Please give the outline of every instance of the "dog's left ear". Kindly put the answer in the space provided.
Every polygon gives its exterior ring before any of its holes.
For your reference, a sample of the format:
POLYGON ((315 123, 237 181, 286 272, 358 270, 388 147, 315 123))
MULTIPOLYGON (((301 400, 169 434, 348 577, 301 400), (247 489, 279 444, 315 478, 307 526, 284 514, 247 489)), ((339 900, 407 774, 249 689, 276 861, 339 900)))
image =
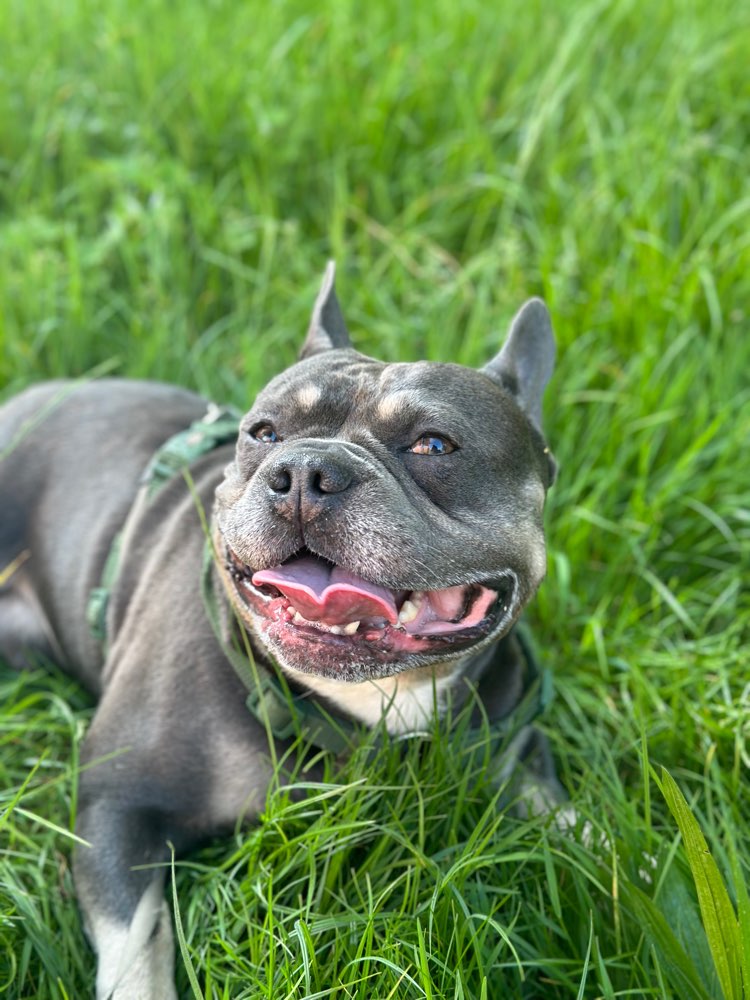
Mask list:
POLYGON ((544 302, 538 298, 532 298, 523 305, 513 320, 502 350, 481 370, 513 395, 521 408, 536 428, 542 433, 542 398, 545 387, 551 376, 554 367, 556 348, 549 312, 544 302))
POLYGON ((346 348, 352 346, 349 335, 334 288, 335 272, 335 262, 329 261, 325 271, 323 281, 314 306, 307 336, 299 355, 300 360, 331 349, 346 348))

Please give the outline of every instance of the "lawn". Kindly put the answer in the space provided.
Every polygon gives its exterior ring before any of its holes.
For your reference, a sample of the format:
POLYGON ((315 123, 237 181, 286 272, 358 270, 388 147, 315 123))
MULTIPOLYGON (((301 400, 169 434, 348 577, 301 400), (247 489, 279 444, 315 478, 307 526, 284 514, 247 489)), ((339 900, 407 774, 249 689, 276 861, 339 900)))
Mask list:
MULTIPOLYGON (((356 753, 298 800, 273 789, 260 823, 177 863, 170 878, 180 915, 179 988, 205 998, 459 1000, 650 997, 682 999, 750 996, 750 795, 750 673, 748 669, 750 549, 750 21, 742 3, 571 2, 305 2, 6 0, 0 7, 0 397, 46 377, 115 373, 173 381, 246 408, 265 379, 295 359, 325 260, 337 258, 339 295, 359 349, 387 360, 436 359, 480 365, 497 350, 510 317, 528 295, 542 295, 551 309, 558 342, 558 368, 546 396, 545 427, 561 471, 548 501, 548 575, 528 615, 540 654, 555 676, 556 697, 542 720, 581 823, 566 835, 546 818, 522 820, 499 809, 483 747, 457 731, 409 748, 356 753)), ((0 996, 33 1000, 86 997, 93 987, 93 961, 78 918, 69 867, 76 806, 76 753, 93 709, 87 696, 60 673, 15 674, 0 666, 0 996)))

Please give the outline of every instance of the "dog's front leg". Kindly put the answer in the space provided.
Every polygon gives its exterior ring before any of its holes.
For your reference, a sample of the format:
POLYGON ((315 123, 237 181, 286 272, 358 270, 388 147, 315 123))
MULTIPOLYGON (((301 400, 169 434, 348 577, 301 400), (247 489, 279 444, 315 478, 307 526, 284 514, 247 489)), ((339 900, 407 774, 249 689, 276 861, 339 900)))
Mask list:
MULTIPOLYGON (((203 657, 191 657, 180 647, 174 659, 154 665, 145 658, 113 664, 112 675, 83 746, 76 833, 87 843, 78 846, 74 860, 74 879, 89 936, 98 955, 97 1000, 173 1000, 173 941, 170 912, 163 899, 164 878, 172 849, 180 857, 214 835, 233 828, 240 817, 250 820, 261 810, 273 772, 266 736, 244 706, 244 689, 227 662, 211 657, 209 645, 203 657)), ((166 635, 190 640, 189 632, 165 627, 166 635)), ((123 645, 142 654, 135 640, 123 645)))
POLYGON ((168 858, 166 846, 167 833, 163 817, 152 810, 123 809, 109 799, 102 798, 86 807, 79 816, 78 833, 90 846, 79 846, 75 857, 74 876, 87 931, 98 957, 96 1000, 177 1000, 173 982, 174 950, 170 911, 163 897, 164 871, 139 869, 140 865, 165 862, 168 858))

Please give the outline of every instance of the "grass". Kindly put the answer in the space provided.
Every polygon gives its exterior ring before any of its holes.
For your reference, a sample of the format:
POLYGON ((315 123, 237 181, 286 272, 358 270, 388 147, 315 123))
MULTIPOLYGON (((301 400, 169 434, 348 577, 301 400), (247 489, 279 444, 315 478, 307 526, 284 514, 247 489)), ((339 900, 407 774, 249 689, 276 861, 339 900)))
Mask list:
MULTIPOLYGON (((183 937, 177 983, 190 996, 189 966, 205 997, 497 1000, 501 998, 740 997, 748 950, 748 857, 750 480, 745 456, 750 435, 750 78, 747 73, 750 31, 742 4, 686 2, 422 3, 281 0, 278 4, 148 0, 135 4, 7 0, 0 8, 0 386, 3 397, 41 377, 84 374, 102 363, 123 374, 176 381, 241 406, 296 354, 325 258, 339 259, 339 294, 360 349, 386 359, 436 358, 479 364, 495 352, 508 319, 527 295, 542 294, 553 311, 560 361, 546 401, 546 428, 561 469, 548 506, 549 574, 529 614, 538 645, 555 674, 558 694, 544 719, 565 784, 594 837, 564 836, 544 820, 520 821, 497 809, 495 790, 466 741, 435 736, 428 747, 368 760, 358 753, 299 801, 276 789, 260 824, 174 866, 183 937), (702 929, 704 886, 679 831, 693 831, 659 768, 671 773, 705 839, 738 925, 744 956, 722 964, 719 931, 702 929)), ((93 707, 62 674, 2 672, 0 685, 0 994, 15 998, 79 998, 92 990, 92 962, 75 907, 69 870, 77 750, 93 707)))

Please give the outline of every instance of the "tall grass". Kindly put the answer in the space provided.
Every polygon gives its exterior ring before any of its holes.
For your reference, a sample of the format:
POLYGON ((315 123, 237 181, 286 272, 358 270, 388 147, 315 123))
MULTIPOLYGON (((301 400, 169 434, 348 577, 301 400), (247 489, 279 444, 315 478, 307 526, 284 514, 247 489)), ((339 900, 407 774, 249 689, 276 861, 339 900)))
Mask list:
MULTIPOLYGON (((178 983, 189 996, 188 965, 205 997, 450 999, 740 996, 738 975, 718 973, 681 831, 691 829, 674 795, 666 802, 653 775, 665 766, 683 793, 747 936, 750 692, 748 671, 750 540, 750 336, 750 24, 742 4, 673 2, 479 3, 228 2, 6 0, 0 8, 0 386, 3 397, 41 377, 82 374, 103 363, 126 375, 171 380, 244 407, 267 378, 294 359, 325 258, 339 259, 339 294, 359 348, 386 359, 433 358, 479 364, 496 350, 508 319, 527 295, 542 294, 551 307, 559 344, 559 366, 546 400, 546 428, 561 471, 548 503, 549 575, 530 614, 538 645, 557 678, 558 697, 544 719, 566 784, 590 835, 563 835, 545 820, 521 821, 497 809, 496 792, 465 744, 436 736, 428 747, 371 759, 357 753, 299 801, 275 791, 259 825, 175 865, 183 937, 178 983)), ((79 998, 93 988, 92 961, 77 916, 69 873, 77 749, 92 707, 64 676, 3 672, 0 682, 0 988, 9 998, 79 998)))

